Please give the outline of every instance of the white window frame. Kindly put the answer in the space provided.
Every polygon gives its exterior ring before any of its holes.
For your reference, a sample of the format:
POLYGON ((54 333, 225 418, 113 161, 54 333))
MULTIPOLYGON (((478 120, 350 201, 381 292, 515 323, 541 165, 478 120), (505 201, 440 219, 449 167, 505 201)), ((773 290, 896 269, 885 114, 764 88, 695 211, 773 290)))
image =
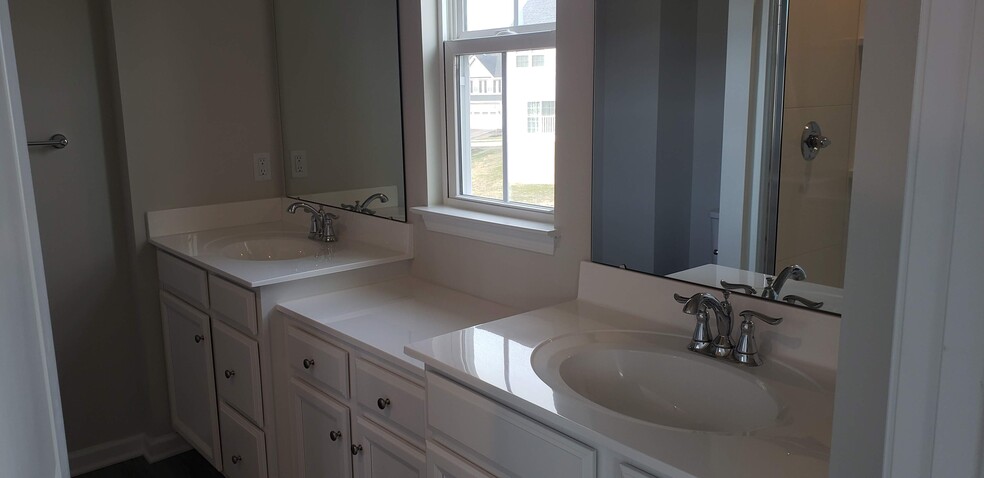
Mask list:
MULTIPOLYGON (((553 208, 459 194, 462 174, 461 147, 458 113, 460 104, 458 79, 460 78, 457 58, 462 55, 496 53, 556 48, 556 23, 515 26, 506 28, 476 31, 464 31, 464 0, 448 0, 444 13, 449 20, 445 25, 443 42, 444 68, 446 158, 443 169, 444 201, 447 206, 538 221, 553 222, 553 208)), ((504 121, 507 116, 506 99, 508 92, 507 66, 504 61, 501 92, 502 98, 502 116, 504 121)), ((507 182, 506 159, 507 132, 503 122, 503 177, 507 182)), ((467 117, 460 122, 467 129, 467 117)), ((518 9, 513 12, 518 16, 518 9)))

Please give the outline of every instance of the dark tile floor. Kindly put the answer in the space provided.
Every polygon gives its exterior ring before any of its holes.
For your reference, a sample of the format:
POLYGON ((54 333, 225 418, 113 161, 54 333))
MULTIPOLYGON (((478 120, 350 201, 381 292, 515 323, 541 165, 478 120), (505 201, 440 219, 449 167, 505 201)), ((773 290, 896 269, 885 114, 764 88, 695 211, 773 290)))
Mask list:
POLYGON ((148 464, 142 457, 134 459, 81 475, 75 478, 221 478, 222 474, 217 471, 199 454, 195 451, 189 451, 153 464, 148 464))

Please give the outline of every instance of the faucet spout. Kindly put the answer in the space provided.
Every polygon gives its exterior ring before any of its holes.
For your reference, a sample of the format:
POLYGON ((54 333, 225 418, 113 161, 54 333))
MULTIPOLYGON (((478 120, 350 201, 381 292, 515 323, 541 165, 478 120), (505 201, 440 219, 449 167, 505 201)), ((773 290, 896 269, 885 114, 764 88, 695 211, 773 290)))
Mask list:
POLYGON ((792 265, 786 267, 770 281, 768 286, 762 291, 762 297, 768 298, 774 300, 778 299, 782 289, 786 282, 790 279, 798 281, 805 280, 807 276, 805 269, 798 265, 792 265))
POLYGON ((731 337, 733 325, 732 308, 729 300, 730 292, 724 290, 724 300, 720 301, 710 293, 699 293, 692 296, 684 305, 683 312, 692 315, 697 315, 702 311, 709 309, 713 311, 716 319, 717 335, 707 353, 717 357, 727 357, 733 349, 733 343, 731 337))

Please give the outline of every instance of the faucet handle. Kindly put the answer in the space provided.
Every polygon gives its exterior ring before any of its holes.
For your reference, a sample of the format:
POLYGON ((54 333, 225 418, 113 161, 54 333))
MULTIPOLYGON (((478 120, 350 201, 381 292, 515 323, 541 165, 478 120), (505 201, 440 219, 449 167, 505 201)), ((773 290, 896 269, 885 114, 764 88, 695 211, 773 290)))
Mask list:
POLYGON ((682 304, 686 304, 690 299, 690 298, 682 296, 676 293, 674 293, 673 297, 675 301, 682 304))
POLYGON ((816 302, 797 295, 787 295, 783 297, 783 301, 792 304, 798 302, 807 307, 812 309, 816 309, 820 308, 825 304, 822 301, 816 302))
POLYGON ((738 343, 733 352, 732 356, 735 361, 750 366, 758 366, 763 364, 762 360, 758 353, 757 346, 754 336, 755 326, 751 318, 757 318, 770 325, 776 325, 782 322, 782 318, 771 317, 755 311, 749 310, 745 310, 739 314, 743 319, 740 327, 741 333, 738 343))
POLYGON ((776 325, 782 322, 784 320, 780 317, 778 318, 769 316, 756 311, 750 310, 744 310, 739 314, 743 319, 743 324, 746 322, 751 323, 751 319, 754 317, 759 319, 770 325, 776 325))
POLYGON ((756 289, 748 285, 736 283, 732 283, 722 280, 721 279, 720 283, 722 287, 726 290, 740 290, 745 293, 751 295, 756 295, 757 293, 756 289))

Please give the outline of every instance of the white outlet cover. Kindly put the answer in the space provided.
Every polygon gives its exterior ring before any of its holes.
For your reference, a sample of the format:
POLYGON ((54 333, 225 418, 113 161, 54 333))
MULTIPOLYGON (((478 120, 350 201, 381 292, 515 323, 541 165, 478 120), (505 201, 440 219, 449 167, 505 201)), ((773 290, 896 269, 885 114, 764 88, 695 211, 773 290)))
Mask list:
POLYGON ((272 179, 271 162, 269 153, 255 153, 253 157, 254 177, 255 181, 264 181, 272 179))
POLYGON ((306 159, 306 151, 291 151, 290 154, 291 174, 293 178, 301 178, 308 177, 308 167, 306 159))

